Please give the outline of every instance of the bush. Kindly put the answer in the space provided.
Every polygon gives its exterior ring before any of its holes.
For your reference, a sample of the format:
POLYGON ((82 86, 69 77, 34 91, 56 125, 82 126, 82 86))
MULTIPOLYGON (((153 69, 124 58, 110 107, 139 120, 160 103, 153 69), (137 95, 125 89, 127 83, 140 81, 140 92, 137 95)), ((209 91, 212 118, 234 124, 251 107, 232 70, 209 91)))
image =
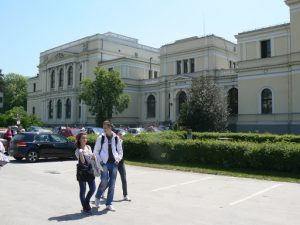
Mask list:
POLYGON ((153 160, 163 162, 176 163, 216 165, 228 168, 247 168, 254 169, 293 172, 300 172, 300 144, 289 144, 284 142, 274 143, 266 143, 236 142, 227 142, 215 140, 163 140, 156 141, 149 139, 129 138, 124 141, 124 150, 126 159, 139 160, 153 160))
MULTIPOLYGON (((272 134, 250 133, 235 133, 225 132, 221 133, 217 132, 193 132, 193 139, 206 140, 217 140, 220 138, 232 138, 233 141, 252 142, 262 143, 265 142, 289 142, 300 143, 300 135, 280 135, 272 134)), ((184 131, 164 131, 166 132, 154 133, 143 133, 139 136, 143 138, 144 138, 160 140, 163 139, 186 139, 186 132, 184 131)))
MULTIPOLYGON (((180 163, 196 165, 214 165, 226 168, 232 168, 251 169, 290 172, 300 172, 300 144, 287 142, 298 138, 298 136, 288 135, 281 136, 277 135, 243 134, 229 134, 237 137, 238 141, 229 141, 213 140, 222 136, 220 133, 197 133, 203 136, 197 136, 195 140, 184 140, 184 132, 175 132, 171 131, 162 133, 146 133, 135 137, 130 135, 126 135, 123 142, 124 154, 124 158, 137 161, 155 161, 165 163, 180 163)), ((93 148, 98 135, 89 135, 88 143, 93 148)), ((70 140, 74 141, 74 137, 71 137, 70 140)))

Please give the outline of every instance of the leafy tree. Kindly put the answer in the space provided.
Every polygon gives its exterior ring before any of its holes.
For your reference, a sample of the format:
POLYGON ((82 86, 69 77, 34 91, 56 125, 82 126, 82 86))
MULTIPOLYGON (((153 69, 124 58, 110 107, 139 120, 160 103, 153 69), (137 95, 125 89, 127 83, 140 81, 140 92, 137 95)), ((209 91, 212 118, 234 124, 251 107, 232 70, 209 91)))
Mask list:
POLYGON ((31 115, 29 116, 23 107, 15 107, 11 109, 0 115, 0 127, 5 127, 13 125, 16 125, 17 121, 17 115, 19 115, 21 121, 21 125, 22 127, 27 128, 34 125, 37 126, 42 126, 43 124, 35 115, 31 115))
POLYGON ((229 114, 228 112, 226 98, 222 94, 220 90, 212 79, 207 77, 203 76, 192 81, 192 84, 188 92, 189 96, 187 102, 183 104, 178 121, 177 121, 180 126, 184 126, 192 129, 196 131, 223 131, 226 127, 227 119, 229 114))
POLYGON ((113 113, 120 113, 124 111, 128 106, 131 98, 127 95, 123 94, 123 90, 125 86, 124 82, 121 80, 119 72, 113 70, 108 72, 106 69, 100 67, 96 67, 94 71, 95 78, 96 79, 92 81, 91 79, 87 78, 82 81, 82 88, 80 98, 88 105, 91 112, 96 115, 96 123, 101 126, 104 120, 111 119, 113 113))
POLYGON ((13 107, 17 107, 22 106, 26 111, 27 105, 27 81, 26 77, 23 76, 18 74, 12 73, 10 73, 4 76, 4 111, 6 111, 13 108, 13 107))

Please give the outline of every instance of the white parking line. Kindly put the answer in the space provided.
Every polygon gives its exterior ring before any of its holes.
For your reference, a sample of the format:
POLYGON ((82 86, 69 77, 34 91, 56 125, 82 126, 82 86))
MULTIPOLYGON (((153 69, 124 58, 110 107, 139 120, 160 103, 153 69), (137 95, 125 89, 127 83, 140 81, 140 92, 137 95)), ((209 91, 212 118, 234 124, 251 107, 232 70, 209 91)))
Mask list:
POLYGON ((172 185, 167 186, 151 190, 153 191, 151 192, 155 192, 168 189, 174 188, 180 186, 186 185, 199 182, 202 181, 208 180, 214 178, 212 177, 206 177, 199 179, 186 182, 172 185))
POLYGON ((283 184, 277 184, 272 186, 262 190, 251 195, 241 199, 233 202, 229 204, 229 206, 233 206, 240 203, 255 197, 262 194, 267 192, 278 187, 282 185, 283 184))

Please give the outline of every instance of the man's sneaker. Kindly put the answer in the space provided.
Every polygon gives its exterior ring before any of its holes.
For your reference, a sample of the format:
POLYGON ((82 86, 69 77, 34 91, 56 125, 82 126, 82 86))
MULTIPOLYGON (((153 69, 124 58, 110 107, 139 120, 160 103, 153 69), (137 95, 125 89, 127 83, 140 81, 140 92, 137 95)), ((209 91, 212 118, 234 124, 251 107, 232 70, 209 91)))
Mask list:
POLYGON ((107 205, 106 208, 106 210, 111 211, 116 211, 114 207, 111 205, 107 205))
POLYGON ((95 205, 98 209, 100 205, 100 199, 96 198, 95 199, 95 205))
POLYGON ((127 194, 125 197, 124 195, 124 201, 131 201, 131 200, 127 194))

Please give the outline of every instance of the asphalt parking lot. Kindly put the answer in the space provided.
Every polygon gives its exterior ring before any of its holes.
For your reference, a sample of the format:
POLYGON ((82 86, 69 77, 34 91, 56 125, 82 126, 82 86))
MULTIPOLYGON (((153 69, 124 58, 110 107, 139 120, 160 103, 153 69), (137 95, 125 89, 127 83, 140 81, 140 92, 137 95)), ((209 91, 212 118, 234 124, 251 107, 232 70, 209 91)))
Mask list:
MULTIPOLYGON (((85 216, 80 213, 81 208, 78 194, 79 188, 75 176, 75 169, 76 161, 69 160, 65 161, 45 160, 34 164, 22 163, 13 161, 0 170, 0 225, 32 225, 55 224, 103 224, 108 225, 112 224, 133 225, 192 225, 196 224, 215 225, 300 225, 300 184, 275 182, 240 178, 155 169, 131 166, 127 166, 127 175, 129 192, 132 202, 122 202, 121 182, 118 176, 114 205, 117 212, 106 212, 103 204, 98 211, 95 207, 92 216, 85 216)), ((99 184, 99 177, 96 183, 99 184)))

